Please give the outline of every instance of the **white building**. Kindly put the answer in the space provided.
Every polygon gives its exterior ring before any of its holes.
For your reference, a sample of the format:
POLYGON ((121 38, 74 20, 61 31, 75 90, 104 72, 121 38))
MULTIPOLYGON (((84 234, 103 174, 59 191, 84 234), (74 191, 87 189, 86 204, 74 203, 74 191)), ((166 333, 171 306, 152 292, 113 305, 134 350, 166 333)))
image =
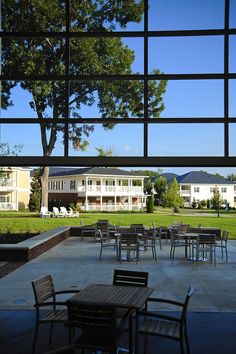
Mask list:
POLYGON ((192 171, 187 173, 180 176, 173 174, 164 174, 161 176, 166 177, 168 183, 172 178, 176 178, 179 184, 180 188, 180 194, 184 201, 184 207, 190 207, 194 201, 197 203, 202 200, 210 200, 213 196, 213 192, 216 187, 218 189, 224 201, 224 204, 228 203, 229 207, 236 207, 236 181, 232 182, 224 178, 220 177, 201 171, 192 171))
POLYGON ((30 193, 30 168, 13 167, 9 168, 4 166, 0 171, 0 210, 16 210, 28 208, 29 199, 30 193))
POLYGON ((144 179, 148 176, 141 176, 137 174, 115 168, 92 167, 94 168, 84 168, 64 170, 56 173, 50 173, 49 178, 49 205, 56 205, 58 204, 67 206, 70 203, 79 204, 81 208, 87 211, 91 210, 106 211, 133 210, 142 210, 146 203, 146 197, 144 194, 144 179))

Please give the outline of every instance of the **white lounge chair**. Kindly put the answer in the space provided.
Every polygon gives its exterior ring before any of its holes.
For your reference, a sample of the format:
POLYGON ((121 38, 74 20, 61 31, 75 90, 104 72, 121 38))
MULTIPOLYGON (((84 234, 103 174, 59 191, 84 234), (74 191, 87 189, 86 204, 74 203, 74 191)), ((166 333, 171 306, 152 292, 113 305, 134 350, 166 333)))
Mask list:
POLYGON ((71 207, 70 206, 69 210, 68 214, 69 212, 69 217, 79 217, 80 215, 78 211, 76 212, 75 213, 71 207))
POLYGON ((60 207, 60 214, 61 214, 65 217, 71 217, 71 213, 67 211, 68 210, 64 207, 60 207))
POLYGON ((45 218, 43 217, 47 218, 50 218, 51 216, 51 212, 49 212, 47 207, 41 207, 39 214, 39 217, 45 218))
POLYGON ((65 217, 64 213, 59 212, 59 209, 57 207, 53 207, 53 211, 52 216, 55 217, 65 217))

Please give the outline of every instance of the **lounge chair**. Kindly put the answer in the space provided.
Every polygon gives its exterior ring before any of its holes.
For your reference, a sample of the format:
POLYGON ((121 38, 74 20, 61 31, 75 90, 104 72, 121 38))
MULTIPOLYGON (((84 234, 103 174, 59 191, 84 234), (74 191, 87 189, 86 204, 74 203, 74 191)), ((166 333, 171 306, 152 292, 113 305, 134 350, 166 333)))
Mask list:
POLYGON ((52 216, 55 217, 65 217, 64 213, 58 211, 60 210, 56 207, 53 207, 53 211, 52 216))
POLYGON ((43 217, 47 218, 50 218, 51 216, 51 212, 49 212, 47 207, 41 207, 39 214, 39 217, 45 218, 43 217))

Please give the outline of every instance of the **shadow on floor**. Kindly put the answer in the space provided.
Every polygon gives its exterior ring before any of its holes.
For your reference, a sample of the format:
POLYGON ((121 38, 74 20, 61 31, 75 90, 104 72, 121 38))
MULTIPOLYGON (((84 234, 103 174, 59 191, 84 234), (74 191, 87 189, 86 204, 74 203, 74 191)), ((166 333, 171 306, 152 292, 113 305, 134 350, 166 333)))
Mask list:
MULTIPOLYGON (((188 314, 188 324, 190 343, 191 354, 220 354, 224 353, 231 354, 236 354, 236 313, 206 313, 192 312, 188 314)), ((0 310, 0 354, 30 354, 32 349, 32 343, 34 328, 34 311, 30 310, 0 310)), ((148 354, 160 353, 163 354, 176 354, 180 353, 178 343, 173 342, 158 338, 150 338, 148 352, 148 354)), ((68 344, 68 335, 67 331, 61 324, 55 325, 53 336, 53 349, 68 344)), ((43 324, 40 329, 37 345, 36 354, 41 354, 49 350, 48 339, 49 327, 43 324)), ((122 346, 127 346, 125 335, 122 346)), ((140 342, 140 353, 143 353, 143 348, 140 342)))

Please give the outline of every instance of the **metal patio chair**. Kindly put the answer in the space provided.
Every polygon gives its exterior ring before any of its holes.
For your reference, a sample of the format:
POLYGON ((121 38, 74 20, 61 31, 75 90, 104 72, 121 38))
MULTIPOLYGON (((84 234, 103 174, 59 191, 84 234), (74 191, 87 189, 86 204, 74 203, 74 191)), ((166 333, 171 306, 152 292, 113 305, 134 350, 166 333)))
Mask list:
POLYGON ((147 302, 149 308, 149 304, 160 303, 165 303, 180 308, 180 314, 177 316, 158 313, 155 311, 146 309, 138 312, 137 317, 137 331, 136 335, 138 336, 137 343, 136 353, 139 353, 139 336, 142 335, 144 336, 144 351, 141 352, 147 353, 148 342, 148 336, 154 336, 161 337, 179 342, 181 354, 184 354, 184 343, 188 354, 190 353, 189 343, 187 331, 187 320, 186 322, 188 303, 189 305, 189 300, 193 293, 193 287, 190 285, 185 298, 184 302, 172 300, 156 298, 149 298, 147 302))
POLYGON ((65 301, 57 301, 57 295, 66 294, 76 293, 80 290, 69 290, 55 291, 53 282, 52 278, 50 274, 49 274, 32 281, 32 285, 34 294, 35 302, 34 306, 36 311, 36 320, 34 337, 33 342, 33 346, 32 353, 36 352, 35 351, 38 334, 39 326, 41 324, 47 323, 51 324, 50 328, 49 343, 50 345, 52 341, 52 337, 53 327, 54 323, 60 323, 64 324, 67 320, 67 309, 61 307, 66 306, 65 301))

